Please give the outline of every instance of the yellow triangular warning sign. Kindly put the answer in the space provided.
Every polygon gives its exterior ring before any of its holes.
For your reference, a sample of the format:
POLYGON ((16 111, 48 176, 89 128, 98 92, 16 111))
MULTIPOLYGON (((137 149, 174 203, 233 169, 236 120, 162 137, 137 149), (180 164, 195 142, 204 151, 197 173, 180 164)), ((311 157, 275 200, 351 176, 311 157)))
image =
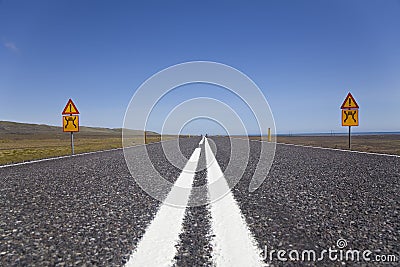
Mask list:
POLYGON ((70 98, 62 113, 63 114, 79 114, 79 112, 75 105, 71 99, 70 98))
POLYGON ((341 107, 341 109, 360 108, 359 107, 353 96, 352 97, 351 93, 347 93, 349 94, 347 96, 341 107))

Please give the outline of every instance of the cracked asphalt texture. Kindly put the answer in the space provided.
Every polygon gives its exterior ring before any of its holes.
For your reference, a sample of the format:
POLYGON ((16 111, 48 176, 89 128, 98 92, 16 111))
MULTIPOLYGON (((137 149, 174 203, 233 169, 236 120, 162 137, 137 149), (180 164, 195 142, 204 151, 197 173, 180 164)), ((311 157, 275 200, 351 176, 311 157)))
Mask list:
MULTIPOLYGON (((267 245, 267 251, 283 249, 288 250, 295 249, 300 250, 313 249, 318 252, 324 249, 335 248, 337 240, 341 238, 346 240, 348 245, 345 249, 371 250, 373 255, 383 254, 399 256, 400 230, 400 158, 394 157, 310 148, 278 144, 273 165, 264 183, 253 193, 248 193, 248 186, 260 153, 260 142, 252 141, 250 162, 240 182, 234 187, 233 192, 250 229, 263 251, 267 245)), ((229 160, 224 155, 229 153, 228 146, 229 138, 213 138, 218 148, 217 160, 223 169, 229 160)), ((312 265, 337 266, 342 262, 323 261, 323 263, 297 262, 302 265, 312 265)), ((266 259, 266 263, 283 266, 294 265, 296 262, 278 262, 275 254, 273 262, 266 259)), ((368 266, 381 263, 364 262, 356 263, 347 261, 342 263, 356 266, 363 265, 368 266)))
MULTIPOLYGON (((147 195, 134 181, 128 170, 121 150, 110 151, 10 167, 0 169, 0 266, 120 266, 125 263, 156 213, 161 202, 147 195)), ((252 233, 262 250, 266 245, 268 250, 313 249, 317 251, 335 247, 339 237, 348 242, 347 248, 362 250, 369 249, 374 254, 393 254, 399 256, 400 220, 400 158, 284 145, 277 145, 275 158, 271 170, 263 184, 253 193, 248 192, 248 186, 258 160, 260 142, 251 141, 251 157, 243 177, 233 189, 234 196, 252 233)), ((187 208, 180 242, 176 245, 179 252, 175 259, 175 266, 208 266, 212 263, 209 231, 210 221, 207 206, 187 208)), ((172 183, 179 176, 180 170, 167 161, 160 144, 150 144, 146 148, 156 169, 172 183)), ((231 148, 230 138, 212 137, 217 149, 216 157, 223 171, 227 167, 231 148)), ((295 266, 313 265, 338 266, 345 263, 324 261, 320 263, 294 262, 277 262, 276 257, 272 262, 266 259, 266 263, 278 266, 295 266)), ((180 139, 179 145, 185 157, 189 159, 201 138, 180 139)), ((206 174, 203 148, 194 185, 205 184, 206 174)), ((359 263, 345 262, 350 266, 370 266, 378 263, 359 263)), ((145 165, 142 172, 134 175, 145 175, 145 165)), ((190 198, 203 197, 200 193, 190 198)), ((137 158, 138 166, 142 159, 137 158)))
MULTIPOLYGON (((0 266, 120 266, 125 263, 158 209, 160 202, 147 195, 134 181, 126 166, 122 150, 103 152, 4 168, 0 168, 0 266)), ((149 144, 147 149, 156 168, 173 182, 180 174, 179 169, 168 163, 159 144, 149 144)), ((200 138, 180 140, 183 155, 189 157, 197 146, 200 138)))

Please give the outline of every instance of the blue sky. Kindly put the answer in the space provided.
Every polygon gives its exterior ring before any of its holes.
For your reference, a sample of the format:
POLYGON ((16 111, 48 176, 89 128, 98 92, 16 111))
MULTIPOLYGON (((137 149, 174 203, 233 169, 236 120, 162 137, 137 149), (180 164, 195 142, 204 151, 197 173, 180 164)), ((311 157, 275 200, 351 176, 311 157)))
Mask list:
MULTIPOLYGON (((155 1, 38 1, 0 0, 0 120, 5 120, 60 125, 61 111, 69 98, 73 99, 81 113, 81 126, 122 127, 125 110, 135 90, 152 75, 169 66, 188 61, 207 60, 227 64, 247 74, 262 90, 272 109, 278 133, 347 131, 340 123, 340 105, 350 90, 360 106, 360 126, 354 131, 400 131, 400 1, 393 0, 327 1, 155 1)), ((194 94, 204 96, 208 89, 194 94)), ((181 96, 193 96, 182 91, 181 96)), ((166 102, 164 108, 174 102, 166 102)), ((223 99, 224 93, 218 94, 223 99)))

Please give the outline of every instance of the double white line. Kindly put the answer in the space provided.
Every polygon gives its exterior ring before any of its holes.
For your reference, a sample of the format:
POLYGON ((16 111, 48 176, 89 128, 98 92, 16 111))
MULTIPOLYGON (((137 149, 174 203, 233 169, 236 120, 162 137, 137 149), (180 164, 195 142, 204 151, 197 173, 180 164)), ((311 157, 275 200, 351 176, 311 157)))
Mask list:
MULTIPOLYGON (((251 234, 238 205, 229 189, 228 185, 219 165, 217 162, 206 138, 203 138, 198 145, 205 143, 205 151, 207 166, 207 181, 210 199, 217 199, 221 192, 229 192, 224 197, 208 205, 212 218, 211 227, 211 231, 214 236, 211 242, 213 247, 212 258, 214 265, 219 266, 261 266, 265 265, 261 258, 261 250, 251 234)), ((196 169, 198 164, 200 153, 200 148, 196 148, 171 190, 166 199, 159 209, 155 217, 149 226, 130 258, 126 266, 170 266, 174 264, 174 258, 177 252, 176 246, 179 241, 179 235, 183 229, 183 222, 185 214, 185 209, 176 207, 168 206, 169 198, 173 198, 177 194, 176 187, 192 188, 196 169)), ((188 193, 180 197, 186 201, 186 207, 189 200, 190 194, 190 189, 188 193)))

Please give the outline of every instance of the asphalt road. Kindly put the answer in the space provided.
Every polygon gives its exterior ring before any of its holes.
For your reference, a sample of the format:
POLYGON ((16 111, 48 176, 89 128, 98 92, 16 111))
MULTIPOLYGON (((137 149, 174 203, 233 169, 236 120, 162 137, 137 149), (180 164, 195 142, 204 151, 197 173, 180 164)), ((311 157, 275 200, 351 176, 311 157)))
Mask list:
MULTIPOLYGON (((0 266, 123 266, 131 257, 162 204, 145 193, 134 181, 126 165, 122 150, 110 151, 15 166, 0 169, 0 266)), ((258 159, 260 143, 252 140, 250 160, 244 175, 231 192, 240 209, 243 220, 258 248, 269 256, 270 250, 314 250, 318 252, 324 249, 337 248, 336 240, 343 239, 348 243, 344 249, 371 250, 371 257, 378 255, 399 255, 400 223, 400 158, 284 145, 277 145, 275 158, 270 172, 263 184, 253 194, 247 190, 258 159)), ((213 227, 210 205, 186 208, 181 231, 174 247, 177 253, 170 263, 176 266, 209 266, 213 264, 218 246, 215 242, 217 233, 213 227)), ((159 144, 149 144, 147 148, 151 161, 162 176, 172 183, 178 179, 184 164, 176 166, 169 163, 159 144)), ((335 266, 346 264, 351 266, 381 264, 376 262, 331 261, 325 257, 319 264, 314 262, 285 262, 278 260, 275 252, 272 259, 265 258, 265 264, 282 266, 291 265, 316 265, 335 266)), ((231 146, 230 138, 212 138, 216 145, 216 158, 222 171, 228 165, 231 146)), ((207 184, 206 156, 203 142, 193 183, 196 186, 207 184)), ((183 155, 188 160, 199 144, 200 138, 181 139, 180 148, 183 155)), ((137 175, 145 176, 148 172, 148 166, 141 166, 141 158, 137 157, 137 175)), ((204 194, 190 195, 189 202, 208 195, 204 194)), ((227 182, 235 178, 233 173, 225 173, 227 182)), ((397 265, 397 261, 383 266, 397 265)))
MULTIPOLYGON (((253 234, 262 248, 267 247, 268 251, 282 249, 287 251, 292 249, 303 250, 312 249, 318 251, 335 247, 337 240, 342 239, 347 241, 347 248, 372 251, 371 259, 376 255, 399 255, 400 245, 400 158, 368 154, 284 145, 278 145, 273 165, 267 178, 258 190, 250 194, 247 190, 255 164, 249 164, 243 177, 233 190, 234 196, 238 201, 242 212, 253 234)), ((251 142, 252 156, 249 162, 257 162, 259 147, 258 142, 251 142)), ((223 169, 229 159, 223 156, 230 151, 222 151, 216 156, 223 169)), ((350 265, 369 265, 382 263, 344 261, 350 265)), ((215 140, 221 151, 228 145, 222 145, 230 140, 215 140)), ((339 263, 326 260, 323 265, 339 265, 339 263)), ((274 256, 272 263, 282 265, 274 256)))

